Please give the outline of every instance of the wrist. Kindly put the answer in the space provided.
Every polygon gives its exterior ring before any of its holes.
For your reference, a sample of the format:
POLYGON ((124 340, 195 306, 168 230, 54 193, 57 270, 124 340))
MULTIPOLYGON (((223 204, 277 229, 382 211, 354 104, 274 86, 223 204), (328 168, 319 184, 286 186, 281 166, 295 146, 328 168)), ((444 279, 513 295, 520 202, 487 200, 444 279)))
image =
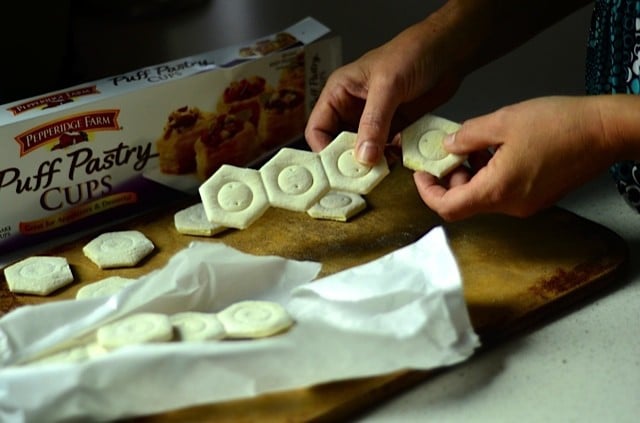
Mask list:
POLYGON ((428 17, 409 28, 404 34, 417 44, 422 44, 426 54, 422 56, 431 62, 426 64, 435 67, 437 64, 438 70, 441 74, 452 73, 463 78, 474 70, 472 57, 477 53, 476 44, 472 41, 476 38, 470 33, 472 29, 477 32, 481 32, 478 25, 471 29, 466 21, 469 16, 473 16, 474 12, 462 7, 456 1, 449 1, 439 9, 432 13, 428 17))
POLYGON ((587 98, 596 114, 597 119, 589 120, 599 127, 597 131, 600 141, 604 144, 603 148, 613 153, 613 161, 630 160, 640 160, 640 96, 628 94, 611 94, 609 95, 600 95, 587 98))

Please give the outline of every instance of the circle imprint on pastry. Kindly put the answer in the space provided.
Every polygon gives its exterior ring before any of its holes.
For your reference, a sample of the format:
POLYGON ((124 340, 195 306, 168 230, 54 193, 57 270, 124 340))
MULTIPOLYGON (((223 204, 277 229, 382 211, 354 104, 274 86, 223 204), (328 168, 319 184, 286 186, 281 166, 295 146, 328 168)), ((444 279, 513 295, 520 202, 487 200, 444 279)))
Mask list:
POLYGON ((271 309, 254 303, 250 306, 239 306, 233 314, 233 318, 238 322, 245 323, 255 323, 268 322, 272 317, 273 313, 271 309))
POLYGON ((97 341, 100 346, 108 349, 117 348, 125 345, 152 342, 165 341, 171 340, 173 333, 173 328, 167 315, 156 313, 137 313, 129 316, 101 327, 96 332, 97 341))
POLYGON ((203 332, 206 328, 206 324, 204 320, 200 318, 201 319, 195 318, 185 318, 183 319, 179 319, 176 324, 182 327, 187 331, 193 333, 203 332))
POLYGON ((126 320, 119 324, 114 327, 114 335, 119 336, 137 338, 138 335, 145 334, 153 331, 156 326, 156 322, 152 319, 145 319, 140 318, 136 319, 126 320))
POLYGON ((46 260, 39 260, 39 261, 27 264, 20 268, 19 273, 22 276, 29 279, 36 279, 44 277, 55 273, 60 271, 60 267, 56 264, 46 260))
POLYGON ((107 252, 112 251, 118 251, 127 249, 131 247, 135 242, 132 238, 125 234, 121 234, 113 233, 101 240, 99 247, 101 251, 107 252))
POLYGON ((185 341, 202 341, 207 340, 222 339, 226 334, 223 326, 216 315, 211 313, 191 312, 188 311, 175 314, 169 317, 172 324, 178 331, 181 339, 185 341))
POLYGON ((91 285, 87 285, 88 293, 90 293, 90 297, 104 297, 109 296, 116 293, 133 280, 117 276, 113 276, 106 279, 104 279, 91 285))
POLYGON ((446 132, 438 129, 434 130, 430 130, 423 134, 419 141, 418 146, 420 153, 426 158, 430 160, 440 160, 445 158, 448 154, 442 145, 442 140, 447 134, 446 132))
POLYGON ((309 170, 306 167, 298 165, 291 165, 284 168, 278 175, 278 185, 284 193, 292 195, 298 195, 307 192, 313 184, 313 176, 309 170))
POLYGON ((348 196, 340 193, 330 193, 323 197, 320 201, 321 206, 327 209, 338 209, 347 206, 352 203, 352 199, 348 196))
POLYGON ((337 167, 341 174, 348 177, 359 178, 365 176, 371 169, 371 167, 360 163, 355 159, 354 149, 350 149, 343 152, 338 158, 337 163, 337 167))
POLYGON ((244 183, 236 181, 226 183, 226 184, 221 187, 218 193, 218 202, 221 208, 226 211, 237 212, 247 209, 251 205, 253 198, 253 193, 250 187, 244 183))

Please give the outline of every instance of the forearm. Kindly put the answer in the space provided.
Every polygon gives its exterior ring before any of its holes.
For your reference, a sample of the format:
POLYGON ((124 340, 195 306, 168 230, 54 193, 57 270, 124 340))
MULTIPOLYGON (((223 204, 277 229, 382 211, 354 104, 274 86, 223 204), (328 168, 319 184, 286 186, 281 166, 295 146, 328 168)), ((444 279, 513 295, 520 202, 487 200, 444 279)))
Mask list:
POLYGON ((432 45, 436 43, 440 46, 439 59, 449 62, 445 66, 463 76, 501 56, 527 41, 540 32, 582 7, 592 2, 587 0, 449 0, 439 9, 422 21, 411 27, 400 36, 412 37, 418 40, 429 39, 432 45))

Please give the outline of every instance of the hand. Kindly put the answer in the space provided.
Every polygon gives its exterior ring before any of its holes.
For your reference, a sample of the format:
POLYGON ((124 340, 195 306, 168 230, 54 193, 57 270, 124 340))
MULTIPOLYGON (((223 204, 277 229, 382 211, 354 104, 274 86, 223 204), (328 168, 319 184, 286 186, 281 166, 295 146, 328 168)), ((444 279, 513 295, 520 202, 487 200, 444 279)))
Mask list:
POLYGON ((315 151, 320 151, 342 130, 356 131, 358 135, 356 147, 356 158, 363 163, 373 165, 383 156, 385 144, 391 140, 397 132, 422 115, 450 98, 459 86, 461 77, 452 72, 445 72, 445 65, 436 60, 438 48, 435 40, 418 33, 417 26, 408 29, 386 44, 366 54, 359 59, 336 70, 329 78, 309 118, 305 133, 308 144, 315 151))
POLYGON ((458 220, 480 213, 492 212, 524 217, 553 204, 569 191, 591 179, 615 161, 616 153, 607 140, 597 103, 590 97, 544 97, 509 106, 487 115, 464 122, 461 129, 445 143, 445 148, 452 153, 470 154, 471 173, 463 169, 456 170, 442 181, 423 172, 416 172, 414 179, 419 193, 424 202, 447 221, 458 220), (487 149, 493 149, 495 154, 487 156, 487 149))

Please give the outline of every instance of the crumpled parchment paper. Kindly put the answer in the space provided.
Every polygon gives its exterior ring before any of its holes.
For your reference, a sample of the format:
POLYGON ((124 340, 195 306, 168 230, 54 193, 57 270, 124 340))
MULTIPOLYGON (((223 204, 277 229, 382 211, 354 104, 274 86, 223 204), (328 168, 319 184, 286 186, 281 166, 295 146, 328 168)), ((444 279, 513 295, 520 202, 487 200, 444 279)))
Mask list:
POLYGON ((109 298, 64 301, 20 308, 0 318, 0 418, 2 422, 55 421, 74 419, 106 420, 160 412, 193 405, 252 397, 264 393, 302 388, 321 383, 383 374, 406 369, 428 369, 455 364, 468 358, 480 343, 470 323, 464 300, 460 273, 442 227, 436 227, 416 242, 371 262, 316 280, 321 264, 290 260, 273 256, 254 256, 240 252, 221 243, 195 242, 175 255, 164 268, 152 272, 109 298), (234 302, 247 299, 278 301, 292 314, 297 323, 288 332, 268 338, 255 340, 227 340, 198 343, 174 342, 125 347, 79 363, 27 364, 34 358, 91 337, 96 329, 105 323, 138 311, 170 313, 189 310, 215 312, 234 302))

